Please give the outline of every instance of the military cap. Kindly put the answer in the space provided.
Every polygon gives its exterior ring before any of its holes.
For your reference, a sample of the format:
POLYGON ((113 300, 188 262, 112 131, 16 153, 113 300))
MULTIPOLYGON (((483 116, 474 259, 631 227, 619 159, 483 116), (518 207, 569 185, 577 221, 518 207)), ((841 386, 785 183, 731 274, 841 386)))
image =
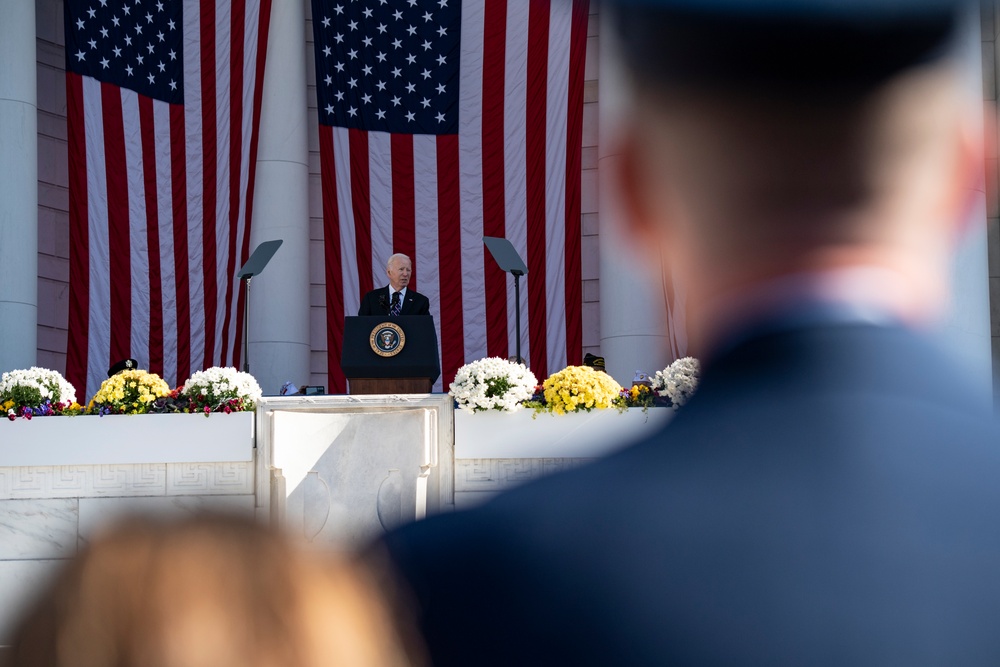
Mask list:
POLYGON ((116 363, 109 368, 108 373, 108 377, 111 377, 119 372, 138 368, 138 364, 136 360, 132 358, 127 358, 116 363))
POLYGON ((951 51, 972 3, 959 0, 606 0, 619 32, 624 61, 642 82, 678 86, 761 89, 766 88, 839 92, 852 89, 864 90, 909 67, 934 60, 951 51))
POLYGON ((605 357, 595 355, 591 353, 587 353, 584 358, 584 365, 594 368, 595 370, 606 371, 605 357))

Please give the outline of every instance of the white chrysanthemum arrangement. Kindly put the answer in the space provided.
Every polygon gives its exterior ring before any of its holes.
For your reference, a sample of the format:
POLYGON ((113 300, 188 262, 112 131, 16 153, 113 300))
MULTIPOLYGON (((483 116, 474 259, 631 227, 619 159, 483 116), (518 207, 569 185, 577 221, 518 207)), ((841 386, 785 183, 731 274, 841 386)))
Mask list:
POLYGON ((496 357, 489 357, 472 362, 459 368, 453 381, 449 387, 450 393, 460 408, 468 412, 476 412, 494 410, 505 412, 514 412, 522 408, 522 402, 531 398, 537 385, 537 378, 526 366, 496 357))
POLYGON ((225 412, 225 413, 254 410, 257 401, 262 395, 262 391, 254 376, 231 367, 213 367, 203 371, 195 372, 184 384, 180 391, 180 395, 190 400, 190 412, 225 412))
POLYGON ((686 357, 676 360, 665 369, 656 373, 652 380, 652 388, 659 396, 669 398, 675 408, 684 405, 696 391, 700 374, 700 365, 697 359, 692 357, 686 357))
POLYGON ((48 414, 57 406, 69 406, 76 403, 75 389, 58 371, 37 367, 4 372, 0 378, 0 404, 10 418, 27 410, 30 414, 48 414))

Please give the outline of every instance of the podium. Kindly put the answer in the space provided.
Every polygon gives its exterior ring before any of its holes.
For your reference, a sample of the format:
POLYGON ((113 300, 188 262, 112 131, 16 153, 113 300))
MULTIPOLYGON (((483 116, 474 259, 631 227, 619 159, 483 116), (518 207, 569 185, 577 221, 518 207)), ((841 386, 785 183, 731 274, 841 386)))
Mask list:
POLYGON ((427 315, 394 317, 380 315, 376 316, 347 316, 345 320, 341 367, 348 380, 350 394, 376 394, 429 393, 440 372, 438 345, 433 318, 427 315))

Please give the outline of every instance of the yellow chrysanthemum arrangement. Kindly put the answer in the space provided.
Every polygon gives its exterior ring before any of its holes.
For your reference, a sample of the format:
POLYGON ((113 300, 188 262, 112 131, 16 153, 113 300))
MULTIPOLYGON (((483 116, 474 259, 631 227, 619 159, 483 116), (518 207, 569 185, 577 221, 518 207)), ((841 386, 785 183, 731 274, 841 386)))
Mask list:
POLYGON ((148 412, 152 403, 157 399, 169 395, 171 390, 165 381, 157 375, 143 370, 134 369, 122 371, 104 381, 88 405, 88 411, 93 414, 144 414, 148 412))
POLYGON ((556 414, 612 407, 623 388, 609 375, 586 366, 569 366, 551 375, 542 383, 544 403, 537 403, 533 406, 539 411, 548 411, 556 414))

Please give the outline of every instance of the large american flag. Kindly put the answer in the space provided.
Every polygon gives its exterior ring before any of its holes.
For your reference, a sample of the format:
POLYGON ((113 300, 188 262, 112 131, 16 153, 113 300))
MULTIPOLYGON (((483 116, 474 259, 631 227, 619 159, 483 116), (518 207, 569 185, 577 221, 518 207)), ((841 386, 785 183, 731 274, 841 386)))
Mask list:
POLYGON ((71 256, 67 376, 82 397, 94 394, 112 362, 134 356, 142 367, 162 375, 172 387, 186 380, 193 371, 216 365, 239 365, 243 296, 234 275, 248 254, 257 133, 270 0, 66 0, 65 9, 71 256))
POLYGON ((582 353, 580 243, 580 195, 584 62, 588 8, 586 0, 312 0, 325 236, 329 386, 333 392, 346 390, 340 362, 344 316, 356 314, 365 292, 386 284, 385 261, 393 252, 404 252, 414 259, 412 287, 429 297, 441 347, 442 379, 445 388, 461 364, 489 355, 507 357, 515 353, 514 279, 499 270, 483 246, 482 236, 508 237, 528 264, 529 272, 522 280, 522 353, 538 377, 580 360, 582 353))

